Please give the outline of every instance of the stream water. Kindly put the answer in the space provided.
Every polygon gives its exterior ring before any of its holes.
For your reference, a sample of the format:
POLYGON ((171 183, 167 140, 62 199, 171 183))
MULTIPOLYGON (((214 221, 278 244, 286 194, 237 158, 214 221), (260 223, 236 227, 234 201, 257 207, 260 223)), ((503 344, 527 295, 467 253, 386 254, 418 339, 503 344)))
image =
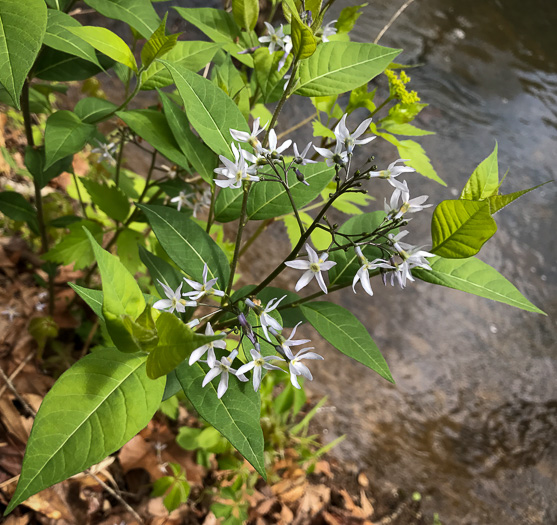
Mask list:
MULTIPOLYGON (((346 432, 347 438, 334 453, 365 468, 371 479, 422 493, 425 512, 438 512, 443 524, 557 524, 557 325, 557 254, 555 242, 557 187, 551 183, 496 215, 499 231, 480 253, 480 258, 498 269, 549 316, 534 315, 483 299, 421 283, 400 290, 375 284, 376 296, 339 294, 340 303, 358 314, 384 353, 396 380, 395 387, 325 346, 321 348, 327 360, 315 367, 313 391, 329 395, 333 409, 321 414, 330 439, 346 432)), ((381 44, 406 49, 397 61, 422 66, 409 71, 422 100, 432 104, 420 116, 419 125, 438 134, 421 140, 447 188, 419 177, 408 178, 412 195, 429 194, 432 202, 457 195, 477 163, 488 155, 498 140, 501 173, 510 170, 502 192, 513 192, 554 178, 557 159, 557 4, 550 0, 522 2, 515 0, 416 0, 381 39, 381 44)), ((377 0, 365 9, 355 28, 355 39, 365 41, 377 35, 401 3, 377 0)), ((417 244, 428 235, 429 216, 423 211, 409 226, 417 244)), ((395 159, 393 149, 380 150, 377 161, 382 166, 395 159)), ((349 2, 336 2, 331 18, 349 2)))
MULTIPOLYGON (((346 433, 347 439, 333 451, 339 458, 364 469, 375 483, 421 492, 426 513, 438 512, 443 524, 498 525, 557 524, 557 326, 557 253, 555 240, 557 185, 551 184, 529 194, 496 216, 499 232, 480 252, 480 258, 500 271, 549 316, 536 315, 476 297, 418 282, 403 290, 375 284, 375 297, 349 291, 331 297, 358 315, 384 353, 397 384, 393 385, 323 343, 317 347, 327 360, 315 364, 311 393, 329 396, 329 408, 320 413, 320 424, 329 440, 346 433)), ((417 124, 438 134, 420 139, 441 177, 448 183, 446 188, 417 175, 408 179, 412 195, 429 194, 432 202, 457 196, 475 166, 490 153, 498 140, 501 173, 510 170, 502 191, 509 193, 555 178, 557 149, 557 5, 554 0, 416 0, 381 39, 381 44, 405 49, 397 61, 422 66, 411 70, 412 86, 429 105, 420 116, 417 124)), ((402 2, 373 0, 356 25, 354 38, 363 42, 374 38, 402 2)), ((421 213, 411 222, 412 242, 418 244, 428 237, 431 209, 421 213)), ((281 117, 281 131, 310 113, 307 105, 295 102, 281 117)), ((267 241, 253 245, 267 255, 275 251, 278 259, 288 246, 282 236, 272 247, 267 241)), ((376 162, 383 167, 396 158, 394 149, 378 148, 376 162)), ((269 268, 257 261, 241 270, 254 278, 264 276, 269 268)), ((348 2, 338 0, 325 21, 333 19, 348 2)), ((170 5, 193 5, 182 1, 158 3, 164 10, 170 5)), ((297 138, 311 140, 310 130, 303 130, 297 138)), ((293 274, 284 275, 284 285, 292 285, 293 274)), ((172 17, 173 31, 185 29, 172 17)), ((196 2, 196 6, 219 5, 215 2, 196 2)), ((369 209, 381 207, 382 198, 369 209)))

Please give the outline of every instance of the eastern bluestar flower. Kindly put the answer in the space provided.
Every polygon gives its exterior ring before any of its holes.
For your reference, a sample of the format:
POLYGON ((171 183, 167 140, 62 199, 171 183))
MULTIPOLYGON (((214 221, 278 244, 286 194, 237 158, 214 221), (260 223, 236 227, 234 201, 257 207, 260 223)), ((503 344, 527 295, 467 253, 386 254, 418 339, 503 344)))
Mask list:
POLYGON ((282 371, 282 369, 278 366, 271 364, 270 361, 275 360, 284 361, 284 359, 278 356, 270 355, 272 356, 262 356, 260 352, 255 349, 251 349, 250 352, 253 360, 241 366, 237 371, 238 374, 244 374, 253 368, 253 386, 255 391, 258 391, 261 383, 262 374, 262 370, 277 370, 282 371))
POLYGON ((175 310, 181 313, 185 312, 186 307, 196 307, 197 303, 193 300, 187 301, 181 298, 181 289, 184 283, 180 283, 179 287, 174 291, 167 285, 158 280, 159 284, 163 287, 167 299, 161 299, 154 303, 153 308, 171 313, 173 313, 175 310))
POLYGON ((241 382, 247 382, 248 378, 241 374, 231 366, 239 351, 234 350, 227 356, 225 356, 215 362, 214 366, 210 368, 202 383, 202 387, 204 387, 215 378, 220 375, 221 376, 217 390, 217 397, 220 399, 227 392, 229 381, 229 375, 231 374, 237 377, 241 382))
POLYGON ((328 291, 321 272, 330 270, 337 263, 333 261, 327 261, 328 253, 323 253, 319 255, 307 244, 305 245, 308 256, 308 260, 297 260, 285 262, 285 265, 291 268, 301 270, 305 270, 305 272, 296 284, 295 291, 298 291, 307 285, 314 278, 316 279, 322 291, 326 294, 328 291))
POLYGON ((203 283, 198 282, 184 277, 184 279, 193 290, 182 294, 184 297, 188 297, 194 301, 198 301, 205 296, 214 296, 223 297, 226 293, 223 291, 213 289, 218 279, 218 276, 210 280, 207 280, 208 272, 208 266, 205 262, 202 275, 203 283))

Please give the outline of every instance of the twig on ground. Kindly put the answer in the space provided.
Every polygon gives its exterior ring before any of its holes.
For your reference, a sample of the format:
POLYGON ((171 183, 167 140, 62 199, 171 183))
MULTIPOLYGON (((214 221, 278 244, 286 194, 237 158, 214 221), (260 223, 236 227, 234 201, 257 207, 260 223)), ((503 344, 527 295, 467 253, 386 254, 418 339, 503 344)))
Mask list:
MULTIPOLYGON (((28 362, 32 359, 35 354, 35 352, 33 351, 27 354, 27 355, 12 373, 8 378, 12 383, 14 380, 28 362)), ((6 382, 0 389, 0 396, 1 398, 3 394, 8 387, 8 383, 6 382)))
POLYGON ((31 417, 35 417, 36 413, 27 402, 18 392, 9 377, 8 377, 0 366, 0 376, 4 381, 7 387, 21 404, 23 408, 31 417))
POLYGON ((379 33, 373 43, 377 44, 382 37, 395 21, 414 0, 407 0, 397 11, 379 33))

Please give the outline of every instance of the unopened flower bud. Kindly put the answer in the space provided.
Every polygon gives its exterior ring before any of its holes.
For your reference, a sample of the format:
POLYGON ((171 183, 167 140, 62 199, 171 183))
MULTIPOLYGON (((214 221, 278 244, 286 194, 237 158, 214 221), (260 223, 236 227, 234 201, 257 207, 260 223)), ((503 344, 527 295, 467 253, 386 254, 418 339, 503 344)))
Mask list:
POLYGON ((298 181, 308 186, 309 186, 309 184, 305 179, 304 175, 301 171, 296 168, 295 169, 296 177, 298 181))

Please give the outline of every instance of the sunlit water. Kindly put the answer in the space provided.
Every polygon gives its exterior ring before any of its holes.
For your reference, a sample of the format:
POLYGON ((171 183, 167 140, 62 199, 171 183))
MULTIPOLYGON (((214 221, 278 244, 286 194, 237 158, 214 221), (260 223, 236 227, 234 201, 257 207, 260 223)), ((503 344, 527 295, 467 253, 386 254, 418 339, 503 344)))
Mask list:
MULTIPOLYGON (((386 357, 396 381, 395 387, 324 344, 317 347, 327 360, 315 364, 311 393, 330 396, 330 408, 319 415, 327 440, 346 433, 347 439, 334 451, 338 457, 364 469, 376 483, 421 492, 426 513, 438 512, 443 524, 512 525, 557 523, 557 358, 555 314, 557 309, 556 184, 551 184, 529 194, 496 216, 499 232, 480 252, 480 258, 502 272, 533 302, 548 313, 548 317, 527 313, 504 305, 419 282, 402 291, 375 283, 375 297, 349 291, 330 297, 356 313, 369 330, 386 357)), ((489 154, 498 140, 501 173, 510 170, 502 191, 510 193, 554 178, 557 158, 557 6, 553 0, 519 1, 515 0, 415 0, 383 38, 381 44, 406 49, 397 61, 422 66, 411 70, 412 86, 430 106, 419 117, 418 125, 436 132, 436 136, 420 138, 447 188, 416 175, 407 178, 413 195, 427 193, 433 202, 457 196, 475 166, 489 154)), ((402 2, 373 1, 357 24, 354 38, 366 42, 375 36, 402 2)), ((254 244, 254 256, 241 267, 245 276, 263 277, 267 272, 272 251, 278 260, 287 248, 283 237, 272 247, 267 241, 254 244)), ((428 238, 431 210, 422 212, 411 222, 412 242, 419 244, 428 238)), ((311 108, 300 99, 282 114, 280 131, 311 113, 311 108)), ((385 166, 397 157, 394 149, 374 145, 378 165, 385 166)), ((283 286, 293 285, 297 272, 282 275, 283 286)), ((347 2, 338 1, 327 20, 333 19, 347 2)), ((184 30, 184 24, 172 17, 173 30, 184 30)), ((312 138, 307 129, 297 136, 301 141, 312 138)), ((185 6, 191 2, 176 1, 169 4, 185 6)), ((186 26, 187 34, 192 39, 191 26, 186 26)))

